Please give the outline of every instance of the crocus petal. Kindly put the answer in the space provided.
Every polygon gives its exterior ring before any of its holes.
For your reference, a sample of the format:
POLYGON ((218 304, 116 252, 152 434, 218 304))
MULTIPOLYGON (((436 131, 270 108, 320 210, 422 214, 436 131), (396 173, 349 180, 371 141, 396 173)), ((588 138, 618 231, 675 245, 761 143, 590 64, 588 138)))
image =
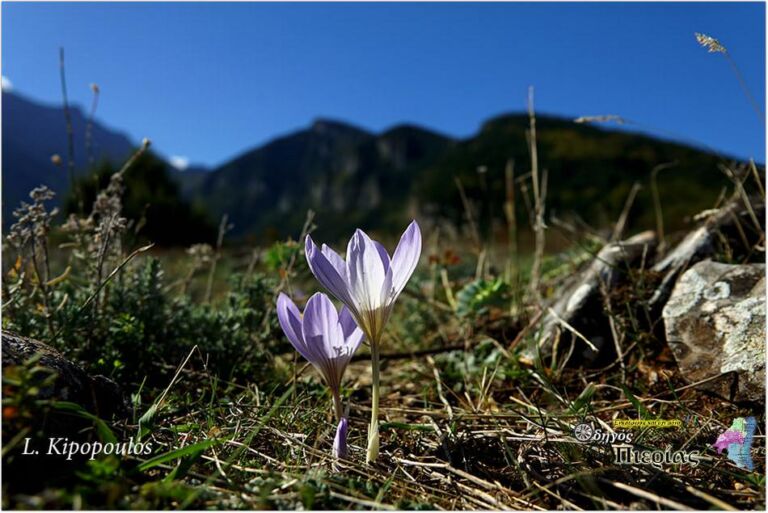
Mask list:
POLYGON ((353 316, 350 311, 346 306, 342 306, 341 310, 339 314, 339 322, 342 328, 343 333, 345 338, 348 338, 355 330, 359 329, 355 321, 353 316))
POLYGON ((344 275, 341 275, 334 265, 328 259, 317 247, 309 235, 306 236, 305 251, 308 264, 312 273, 324 287, 341 301, 346 304, 351 306, 353 304, 352 299, 349 293, 347 281, 344 275))
POLYGON ((281 292, 278 297, 277 304, 277 313, 279 322, 286 336, 294 347, 303 357, 311 362, 312 358, 310 352, 308 352, 303 336, 301 315, 299 310, 293 301, 285 294, 281 292))
POLYGON ((396 297, 404 288, 416 267, 418 263, 421 252, 422 241, 420 229, 415 220, 408 227, 402 236, 392 258, 393 282, 394 293, 396 297))
POLYGON ((354 354, 359 348, 364 338, 364 332, 358 328, 348 337, 346 338, 345 343, 347 351, 347 363, 349 362, 354 354))
POLYGON ((393 269, 389 267, 386 272, 384 282, 382 285, 380 296, 380 301, 386 311, 384 314, 384 323, 388 318, 390 313, 399 292, 393 287, 394 273, 393 269))
POLYGON ((385 247, 377 241, 373 240, 372 241, 376 248, 379 254, 381 259, 384 266, 385 271, 390 268, 391 264, 391 260, 389 255, 385 247))
POLYGON ((322 244, 321 248, 321 252, 326 258, 333 266, 342 278, 346 279, 347 273, 347 268, 346 264, 339 254, 337 253, 331 248, 325 244, 322 244))
POLYGON ((333 346, 338 345, 344 338, 336 309, 331 301, 325 294, 319 292, 311 296, 306 305, 302 322, 302 329, 307 346, 315 352, 321 351, 323 356, 330 357, 334 356, 333 346), (311 340, 322 343, 322 345, 312 345, 311 340))
POLYGON ((377 311, 381 306, 381 293, 386 277, 386 272, 379 252, 372 240, 363 232, 363 231, 358 229, 348 244, 347 257, 348 276, 351 295, 355 302, 359 313, 377 311))
POLYGON ((342 417, 338 425, 333 445, 333 456, 336 458, 346 458, 348 453, 347 443, 348 429, 348 422, 346 417, 342 417))
POLYGON ((364 333, 357 325, 349 310, 345 307, 342 307, 339 317, 339 321, 345 338, 345 345, 348 358, 348 362, 360 346, 364 337, 364 333))
POLYGON ((333 389, 338 389, 343 371, 343 365, 338 365, 337 358, 342 352, 344 348, 344 335, 341 327, 336 309, 328 297, 322 293, 316 293, 309 300, 306 305, 302 322, 303 332, 308 351, 315 357, 314 362, 323 373, 328 385, 333 389))

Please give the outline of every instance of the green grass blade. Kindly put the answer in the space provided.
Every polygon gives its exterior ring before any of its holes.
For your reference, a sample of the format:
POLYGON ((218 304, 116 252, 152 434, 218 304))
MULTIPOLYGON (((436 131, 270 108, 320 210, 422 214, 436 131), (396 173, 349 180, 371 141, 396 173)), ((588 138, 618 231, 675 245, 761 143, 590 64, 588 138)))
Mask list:
POLYGON ((52 407, 58 410, 75 414, 77 416, 93 421, 100 440, 106 443, 117 443, 117 439, 112 431, 103 420, 87 411, 81 406, 75 403, 66 401, 56 401, 51 403, 52 407))
POLYGON ((137 467, 138 471, 143 472, 162 464, 173 460, 190 456, 203 451, 212 446, 222 443, 225 439, 209 439, 178 449, 167 452, 154 457, 144 462, 137 467))

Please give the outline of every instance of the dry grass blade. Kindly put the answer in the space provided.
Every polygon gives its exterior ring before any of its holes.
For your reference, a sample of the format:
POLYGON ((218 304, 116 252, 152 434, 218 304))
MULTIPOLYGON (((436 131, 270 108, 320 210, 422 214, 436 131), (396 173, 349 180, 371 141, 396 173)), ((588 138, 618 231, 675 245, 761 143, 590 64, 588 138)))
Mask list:
POLYGON ((731 511, 738 511, 738 509, 715 497, 691 486, 686 486, 686 490, 692 494, 710 503, 716 508, 720 510, 731 511))
POLYGON ((610 240, 611 242, 615 242, 619 240, 623 234, 630 211, 637 194, 641 188, 641 185, 637 182, 635 182, 630 191, 622 211, 616 224, 610 240))
POLYGON ((475 218, 472 205, 471 204, 461 181, 457 176, 454 180, 460 195, 461 200, 467 221, 470 229, 470 233, 473 243, 475 251, 479 257, 482 250, 482 243, 479 230, 475 218))
POLYGON ((361 506, 369 508, 386 510, 393 511, 399 509, 394 506, 387 504, 379 502, 354 497, 334 491, 329 491, 331 497, 337 498, 355 505, 361 506))
POLYGON ((182 363, 180 364, 170 382, 156 402, 154 403, 153 407, 157 410, 161 407, 165 398, 170 390, 179 378, 181 373, 191 357, 194 352, 199 348, 196 344, 190 351, 182 363))
POLYGON ((689 507, 676 501, 662 497, 652 492, 637 488, 626 484, 608 480, 603 480, 606 482, 617 488, 630 493, 638 497, 652 501, 658 506, 662 506, 676 510, 682 511, 693 510, 694 508, 689 507))
MULTIPOLYGON (((67 90, 64 47, 59 47, 59 54, 60 82, 61 87, 64 117, 65 116, 67 143, 67 166, 70 186, 76 195, 80 196, 75 189, 75 172, 74 133, 71 112, 69 106, 67 90)), ((83 208, 82 197, 78 198, 80 210, 81 212, 83 208)))
POLYGON ((555 320, 559 323, 564 327, 583 341, 589 346, 591 350, 597 353, 598 351, 597 347, 583 335, 561 317, 551 307, 546 310, 555 318, 555 320))
POLYGON ((654 212, 656 220, 656 234, 660 245, 659 250, 662 251, 665 244, 663 215, 661 202, 657 179, 658 173, 664 170, 669 169, 677 165, 677 162, 669 162, 655 166, 652 170, 650 179, 654 208, 654 212))
POLYGON ((766 198, 765 190, 761 179, 760 174, 754 161, 754 159, 750 159, 749 165, 755 181, 756 185, 757 186, 761 197, 764 199, 766 198))
POLYGON ((537 143, 535 110, 534 105, 534 89, 530 86, 528 98, 529 128, 528 132, 531 163, 531 173, 534 201, 534 221, 533 221, 535 241, 534 258, 531 273, 530 290, 536 300, 540 301, 539 283, 541 276, 541 268, 545 244, 544 206, 545 196, 545 189, 540 182, 537 143))
POLYGON ((539 484, 535 482, 532 484, 538 489, 555 498, 565 506, 570 509, 576 511, 583 511, 583 508, 581 508, 572 502, 566 499, 560 495, 539 484))
POLYGON ((221 250, 223 245, 224 237, 231 227, 228 222, 228 214, 224 214, 221 219, 218 230, 217 241, 215 250, 209 271, 205 294, 203 302, 210 303, 212 294, 214 278, 218 261, 221 256, 221 250))
POLYGON ((726 166, 721 166, 722 170, 734 184, 737 193, 743 202, 745 207, 754 226, 762 236, 763 241, 765 238, 763 227, 755 212, 751 201, 744 187, 743 182, 747 179, 748 175, 745 173, 744 178, 740 179, 733 170, 726 166))
POLYGON ((509 160, 505 168, 505 194, 504 213, 508 229, 509 249, 509 253, 506 273, 507 279, 510 283, 516 283, 518 270, 518 234, 516 213, 515 190, 515 169, 514 160, 509 160))
POLYGON ((432 369, 435 380, 437 393, 440 400, 444 405, 450 419, 453 419, 453 410, 450 404, 443 393, 442 384, 440 377, 439 371, 432 356, 428 355, 426 359, 432 369))

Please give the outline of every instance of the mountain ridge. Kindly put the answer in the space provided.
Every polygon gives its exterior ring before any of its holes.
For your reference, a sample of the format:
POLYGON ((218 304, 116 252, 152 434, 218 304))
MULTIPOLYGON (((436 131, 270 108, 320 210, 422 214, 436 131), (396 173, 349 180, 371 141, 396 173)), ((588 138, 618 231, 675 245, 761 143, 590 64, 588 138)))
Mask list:
MULTIPOLYGON (((2 125, 3 129, 2 148, 3 157, 2 188, 2 200, 3 225, 7 227, 13 220, 12 212, 24 201, 29 201, 29 190, 45 184, 57 194, 51 202, 53 206, 61 205, 69 188, 69 176, 66 163, 68 145, 64 112, 60 105, 39 101, 17 91, 3 90, 2 95, 2 125), (57 155, 62 159, 60 164, 53 164, 52 155, 57 155)), ((76 178, 90 172, 105 162, 118 166, 122 165, 138 146, 125 131, 113 127, 99 118, 94 118, 92 126, 92 149, 93 163, 89 162, 85 136, 88 117, 83 107, 77 104, 69 104, 73 130, 75 174, 76 178)), ((209 172, 207 168, 195 164, 182 172, 166 162, 168 171, 186 193, 195 187, 201 173, 209 172)))
MULTIPOLYGON (((416 123, 400 122, 377 132, 331 117, 317 117, 309 124, 243 150, 212 170, 192 168, 187 173, 167 166, 187 200, 206 205, 215 220, 226 213, 235 226, 232 236, 268 240, 298 235, 309 209, 315 210, 319 233, 335 238, 357 226, 393 233, 413 216, 459 226, 465 222, 465 203, 456 184, 460 182, 484 233, 495 234, 503 223, 504 169, 509 161, 514 161, 518 178, 526 172, 530 159, 526 133, 530 126, 527 112, 504 112, 487 119, 469 137, 453 137, 416 123)), ((574 212, 599 227, 616 219, 634 182, 648 185, 650 170, 660 163, 678 161, 678 168, 663 173, 661 195, 671 224, 680 223, 689 215, 712 204, 721 186, 727 183, 716 166, 723 157, 680 142, 662 140, 645 134, 576 123, 564 116, 537 114, 537 133, 540 167, 549 171, 550 193, 547 202, 548 213, 574 212)), ((66 170, 49 162, 53 152, 65 157, 66 136, 61 108, 34 104, 29 116, 20 116, 18 106, 35 102, 3 91, 3 212, 5 220, 32 187, 45 183, 61 194, 69 186, 66 170)), ((94 138, 102 151, 98 155, 120 164, 135 147, 124 133, 95 122, 94 138)), ((630 224, 653 226, 648 186, 638 195, 630 224)), ((72 107, 76 135, 84 133, 85 119, 82 108, 72 107)), ((76 137, 76 159, 81 171, 85 155, 83 135, 76 137)), ((518 188, 518 219, 526 219, 522 190, 518 188)))
MULTIPOLYGON (((18 206, 21 201, 28 201, 28 191, 42 184, 47 185, 57 193, 56 204, 61 200, 61 196, 68 186, 69 177, 65 164, 56 166, 51 159, 55 153, 66 163, 67 145, 66 124, 62 108, 42 104, 16 92, 2 91, 2 118, 3 136, 2 141, 3 163, 3 213, 5 221, 10 218, 10 212, 18 206)), ((92 153, 95 163, 104 160, 123 160, 129 156, 135 146, 125 133, 111 129, 99 120, 94 120, 92 126, 92 153)), ((85 134, 88 118, 80 106, 72 105, 70 109, 74 139, 74 160, 77 175, 81 175, 88 166, 89 155, 86 150, 85 134)))
MULTIPOLYGON (((504 166, 511 159, 518 165, 518 177, 529 164, 527 133, 530 120, 526 112, 507 112, 488 119, 468 138, 453 138, 415 124, 400 123, 376 133, 342 121, 320 118, 308 125, 238 154, 222 166, 214 168, 193 194, 196 199, 206 201, 216 217, 227 213, 235 225, 234 234, 270 239, 298 234, 308 209, 316 211, 320 231, 333 238, 357 225, 391 232, 410 217, 421 216, 461 225, 466 212, 455 181, 460 180, 470 200, 478 204, 477 216, 487 224, 483 229, 491 233, 502 220, 504 166), (479 177, 478 168, 488 169, 488 176, 479 177), (495 212, 484 212, 494 204, 495 212)), ((683 208, 676 204, 676 193, 662 192, 662 199, 672 202, 673 225, 714 201, 718 187, 726 183, 715 164, 723 157, 674 141, 667 141, 639 133, 575 123, 567 117, 538 114, 537 123, 540 165, 550 170, 550 211, 584 213, 589 221, 601 224, 616 218, 634 182, 647 183, 652 168, 659 163, 676 160, 681 163, 677 171, 664 178, 675 185, 670 190, 682 189, 683 208), (705 169, 706 179, 700 180, 705 169)), ((637 219, 643 223, 653 222, 646 204, 637 210, 637 219)), ((650 204, 647 186, 637 198, 650 204)), ((526 214, 518 199, 521 217, 526 214)))

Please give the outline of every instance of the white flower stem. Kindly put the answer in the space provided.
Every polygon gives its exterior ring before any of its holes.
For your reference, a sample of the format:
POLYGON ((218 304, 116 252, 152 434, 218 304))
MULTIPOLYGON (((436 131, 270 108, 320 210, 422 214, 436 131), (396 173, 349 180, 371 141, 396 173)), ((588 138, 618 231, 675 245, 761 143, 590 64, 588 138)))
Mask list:
POLYGON ((333 400, 334 411, 337 423, 340 422, 343 416, 343 412, 342 401, 340 395, 340 390, 332 390, 333 400))
POLYGON ((378 340, 371 339, 371 353, 372 375, 372 395, 371 418, 368 435, 368 444, 366 456, 366 464, 375 461, 378 455, 379 449, 379 436, 378 421, 380 388, 379 365, 379 348, 378 340))

